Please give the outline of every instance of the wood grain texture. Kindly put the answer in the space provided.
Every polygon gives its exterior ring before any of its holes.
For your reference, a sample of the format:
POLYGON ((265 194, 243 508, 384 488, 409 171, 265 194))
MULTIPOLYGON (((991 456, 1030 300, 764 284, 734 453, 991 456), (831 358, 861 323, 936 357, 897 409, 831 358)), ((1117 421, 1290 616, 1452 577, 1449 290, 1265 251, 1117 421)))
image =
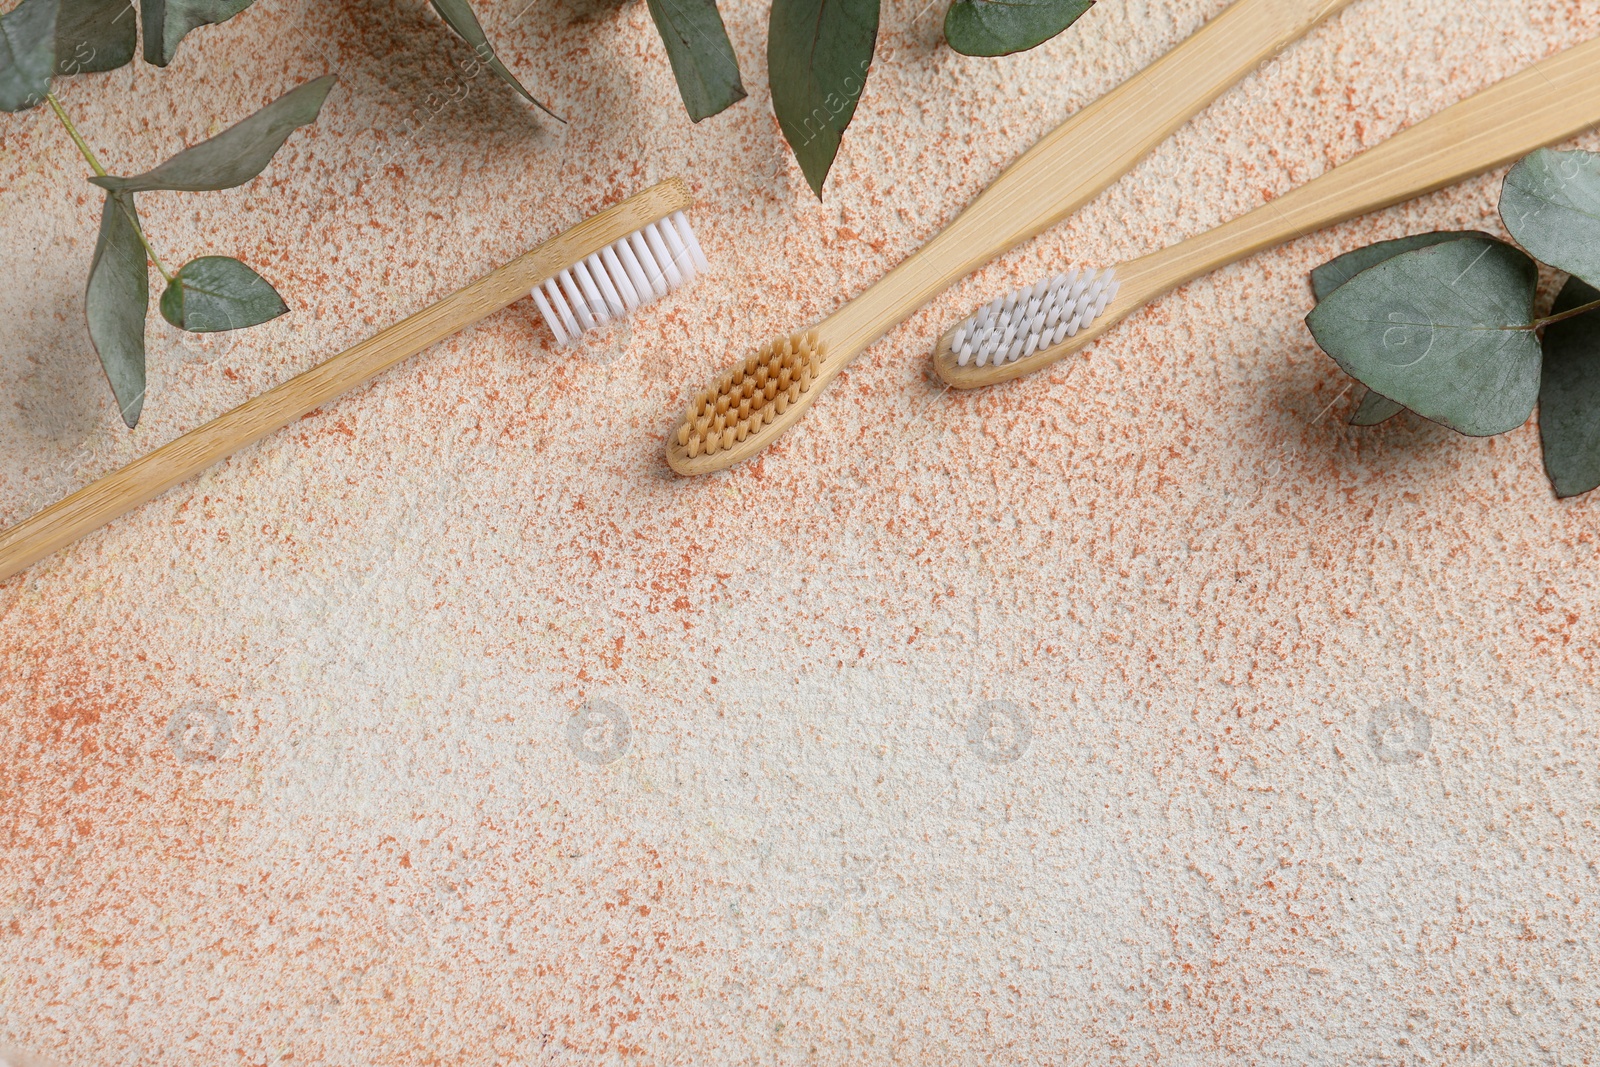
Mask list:
POLYGON ((756 455, 795 423, 839 373, 871 344, 961 277, 1065 219, 1100 194, 1211 102, 1331 15, 1346 7, 1352 0, 1238 0, 1180 46, 1049 133, 1008 168, 943 231, 871 287, 815 327, 826 354, 820 381, 786 415, 732 449, 692 459, 669 438, 667 461, 681 475, 699 475, 725 469, 756 455))
POLYGON ((1346 220, 1442 189, 1510 162, 1544 146, 1560 143, 1600 123, 1600 38, 1559 53, 1451 107, 1252 212, 1197 237, 1117 267, 1120 293, 1097 322, 1062 344, 1001 366, 959 366, 950 348, 954 327, 940 338, 933 361, 940 378, 955 388, 970 389, 1012 380, 1055 363, 1094 342, 1135 311, 1184 284, 1231 263, 1346 220))
POLYGON ((570 228, 505 265, 349 349, 259 395, 85 487, 0 534, 0 581, 12 576, 30 564, 66 546, 179 483, 395 365, 514 302, 557 273, 633 231, 691 205, 692 199, 683 180, 673 177, 636 194, 570 228))

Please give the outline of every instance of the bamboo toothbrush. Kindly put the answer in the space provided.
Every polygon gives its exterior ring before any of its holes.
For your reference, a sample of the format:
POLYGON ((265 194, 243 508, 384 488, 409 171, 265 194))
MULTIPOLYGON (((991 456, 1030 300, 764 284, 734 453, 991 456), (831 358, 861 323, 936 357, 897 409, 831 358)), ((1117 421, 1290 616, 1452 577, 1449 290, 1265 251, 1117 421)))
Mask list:
POLYGON ((684 215, 693 201, 684 182, 674 177, 642 191, 560 233, 520 257, 363 342, 261 394, 0 533, 0 581, 8 577, 403 360, 532 293, 559 344, 569 343, 583 332, 665 294, 706 268, 706 261, 684 215))
POLYGON ((1054 130, 1022 156, 941 233, 866 291, 813 328, 768 343, 698 394, 667 437, 667 462, 679 474, 698 475, 726 468, 757 454, 797 421, 834 377, 866 348, 942 290, 977 267, 1061 221, 1103 191, 1210 102, 1352 0, 1238 0, 1179 47, 1054 130))
POLYGON ((1544 146, 1564 141, 1600 123, 1600 38, 1559 53, 1394 136, 1390 140, 1244 216, 1200 236, 1117 267, 1113 277, 1095 272, 1065 274, 993 301, 940 338, 933 359, 938 375, 954 388, 971 389, 1010 380, 1052 364, 1090 344, 1134 311, 1188 282, 1251 255, 1337 223, 1426 194, 1503 165, 1544 146))

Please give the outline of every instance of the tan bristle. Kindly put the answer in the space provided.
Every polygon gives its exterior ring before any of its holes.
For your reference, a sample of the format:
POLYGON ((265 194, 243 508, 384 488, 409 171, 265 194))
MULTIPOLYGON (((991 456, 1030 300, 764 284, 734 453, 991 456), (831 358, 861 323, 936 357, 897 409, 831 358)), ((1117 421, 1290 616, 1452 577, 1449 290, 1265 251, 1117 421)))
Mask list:
POLYGON ((732 450, 768 426, 800 400, 822 376, 824 354, 815 330, 769 341, 739 363, 724 371, 711 387, 700 392, 694 398, 675 432, 677 444, 691 459, 732 450))

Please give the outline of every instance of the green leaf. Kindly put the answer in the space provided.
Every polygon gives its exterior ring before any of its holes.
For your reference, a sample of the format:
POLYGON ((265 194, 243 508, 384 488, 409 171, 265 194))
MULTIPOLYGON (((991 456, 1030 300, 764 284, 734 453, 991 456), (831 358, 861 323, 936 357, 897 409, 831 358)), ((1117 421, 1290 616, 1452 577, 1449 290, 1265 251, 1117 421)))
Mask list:
POLYGON ((1349 420, 1350 425, 1367 427, 1377 425, 1390 419, 1405 410, 1404 406, 1368 388, 1356 410, 1349 420))
POLYGON ((450 27, 469 44, 477 57, 496 75, 512 87, 527 100, 559 121, 565 121, 532 95, 498 57, 489 42, 468 0, 430 0, 433 7, 450 27))
POLYGON ((286 313, 288 308, 272 285, 244 263, 230 257, 208 256, 198 258, 186 264, 171 281, 160 299, 160 309, 164 318, 173 325, 191 332, 220 332, 258 325, 286 313))
POLYGON ((103 206, 99 234, 87 284, 85 306, 89 331, 125 423, 130 429, 137 424, 145 395, 145 323, 149 300, 147 256, 138 232, 136 207, 132 195, 108 193, 103 206))
POLYGON ((773 0, 769 25, 768 58, 773 107, 782 130, 815 194, 821 199, 822 188, 862 92, 875 46, 879 17, 879 0, 773 0))
POLYGON ((129 178, 110 176, 89 178, 91 182, 107 190, 130 192, 153 190, 204 191, 232 188, 257 177, 293 130, 314 121, 336 79, 331 74, 301 85, 220 134, 183 151, 148 172, 129 178))
POLYGON ((1345 371, 1373 389, 1421 415, 1470 436, 1490 436, 1517 428, 1530 415, 1539 390, 1541 353, 1532 325, 1538 266, 1520 250, 1499 241, 1465 238, 1401 254, 1365 271, 1338 288, 1314 309, 1306 321, 1319 344, 1345 371))
POLYGON ((58 0, 24 0, 16 8, 0 17, 0 111, 15 112, 26 110, 43 103, 48 92, 55 63, 55 36, 58 13, 58 0))
POLYGON ((144 30, 144 59, 153 65, 164 67, 170 63, 181 40, 193 29, 226 21, 249 7, 253 0, 141 0, 141 13, 144 30))
POLYGON ((1405 252, 1464 238, 1494 239, 1490 235, 1481 231, 1442 231, 1404 237, 1377 243, 1352 251, 1314 269, 1311 278, 1315 298, 1320 302, 1343 284, 1362 272, 1405 252))
POLYGON ((955 51, 972 56, 1001 56, 1034 48, 1062 32, 1074 23, 1093 6, 1095 0, 955 0, 947 11, 944 28, 946 38, 955 51))
MULTIPOLYGON (((1600 313, 1592 312, 1547 327, 1544 338, 1544 375, 1539 398, 1539 421, 1545 468, 1558 497, 1576 496, 1600 487, 1600 313)), ((1600 300, 1600 291, 1578 278, 1570 278, 1551 311, 1557 315, 1600 300)))
POLYGON ((55 35, 56 75, 70 75, 109 71, 130 63, 137 48, 137 20, 130 0, 62 0, 55 35))
MULTIPOLYGON (((1377 243, 1347 253, 1313 270, 1311 280, 1315 298, 1320 302, 1347 281, 1366 270, 1405 252, 1467 237, 1493 239, 1482 231, 1444 231, 1410 236, 1377 243)), ((1349 424, 1359 426, 1374 426, 1386 421, 1405 410, 1403 406, 1371 390, 1366 390, 1356 411, 1349 420, 1349 424)))
POLYGON ((649 9, 665 45, 682 99, 692 121, 696 122, 721 112, 747 95, 742 85, 736 57, 714 0, 648 0, 649 9))
POLYGON ((1589 152, 1559 152, 1542 148, 1516 165, 1508 175, 1503 188, 1500 209, 1502 218, 1512 236, 1537 259, 1600 286, 1600 155, 1589 152))

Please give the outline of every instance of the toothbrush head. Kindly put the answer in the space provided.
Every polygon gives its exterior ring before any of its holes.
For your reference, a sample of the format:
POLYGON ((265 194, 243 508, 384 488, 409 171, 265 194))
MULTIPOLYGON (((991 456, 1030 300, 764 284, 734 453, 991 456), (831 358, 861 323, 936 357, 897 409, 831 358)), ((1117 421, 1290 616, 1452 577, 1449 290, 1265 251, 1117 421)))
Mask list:
POLYGON ((940 377, 957 388, 971 388, 1014 378, 1059 359, 1091 339, 1083 334, 1100 332, 1092 327, 1110 325, 1102 320, 1121 288, 1112 269, 1101 271, 1070 271, 994 299, 941 337, 934 360, 940 377))
POLYGON ((667 440, 667 459, 673 470, 682 475, 697 475, 724 469, 755 455, 782 434, 810 406, 830 376, 826 362, 826 346, 815 329, 770 342, 722 374, 713 384, 697 393, 667 440))
POLYGON ((605 324, 680 287, 708 268, 708 263, 681 208, 630 233, 580 259, 533 288, 532 295, 559 345, 572 345, 585 331, 605 324))

